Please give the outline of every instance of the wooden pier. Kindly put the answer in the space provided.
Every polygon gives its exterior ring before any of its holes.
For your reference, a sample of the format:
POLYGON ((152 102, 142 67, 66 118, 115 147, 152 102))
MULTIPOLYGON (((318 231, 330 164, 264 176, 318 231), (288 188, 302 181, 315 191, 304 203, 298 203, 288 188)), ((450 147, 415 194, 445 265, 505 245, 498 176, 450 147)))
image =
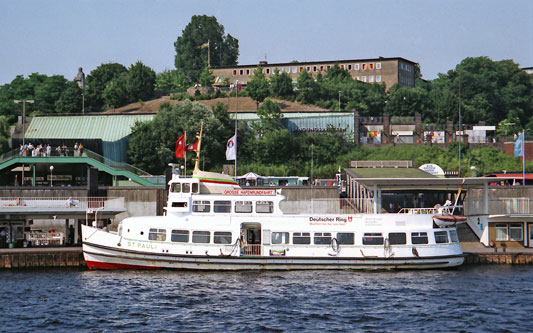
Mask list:
POLYGON ((23 268, 54 267, 86 267, 81 247, 44 247, 38 248, 0 249, 0 269, 23 268))

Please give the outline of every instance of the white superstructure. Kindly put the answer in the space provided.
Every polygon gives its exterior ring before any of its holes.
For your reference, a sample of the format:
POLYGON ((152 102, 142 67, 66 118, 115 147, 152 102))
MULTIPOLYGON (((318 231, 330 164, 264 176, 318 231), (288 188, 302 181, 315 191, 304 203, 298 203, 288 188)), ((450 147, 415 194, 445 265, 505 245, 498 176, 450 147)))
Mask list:
POLYGON ((355 269, 433 268, 459 266, 464 260, 454 223, 460 219, 451 218, 441 209, 404 209, 398 214, 366 214, 356 213, 347 201, 336 200, 316 202, 307 208, 301 203, 287 201, 277 190, 240 188, 229 176, 196 170, 192 177, 181 177, 175 174, 169 184, 168 204, 165 216, 135 217, 122 220, 116 233, 88 226, 82 226, 84 256, 88 267, 94 269, 139 268, 165 268, 209 270, 272 269, 355 269))

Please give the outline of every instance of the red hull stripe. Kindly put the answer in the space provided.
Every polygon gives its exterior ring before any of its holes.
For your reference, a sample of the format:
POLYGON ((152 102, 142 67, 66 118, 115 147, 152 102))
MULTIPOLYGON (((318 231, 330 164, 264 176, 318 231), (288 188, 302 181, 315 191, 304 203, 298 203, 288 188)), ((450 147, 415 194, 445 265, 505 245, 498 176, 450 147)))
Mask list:
POLYGON ((85 260, 86 264, 89 269, 158 269, 158 267, 144 266, 138 265, 134 265, 115 263, 110 263, 95 261, 89 261, 85 260))
POLYGON ((205 183, 211 183, 220 184, 233 185, 237 185, 237 183, 233 182, 225 181, 209 180, 207 180, 201 179, 200 182, 205 183))

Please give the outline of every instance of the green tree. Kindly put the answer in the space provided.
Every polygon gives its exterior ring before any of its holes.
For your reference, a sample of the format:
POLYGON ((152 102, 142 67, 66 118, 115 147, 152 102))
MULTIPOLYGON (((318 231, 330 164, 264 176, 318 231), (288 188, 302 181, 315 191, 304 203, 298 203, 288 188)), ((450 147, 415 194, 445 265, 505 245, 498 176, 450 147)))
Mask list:
POLYGON ((128 92, 127 94, 128 74, 124 73, 110 82, 108 84, 104 90, 103 95, 105 103, 106 103, 113 108, 119 107, 123 105, 127 102, 128 92))
POLYGON ((219 24, 214 16, 198 15, 193 15, 191 21, 185 28, 174 44, 176 52, 175 61, 175 67, 183 72, 190 83, 194 83, 198 82, 201 73, 208 64, 208 51, 210 52, 209 56, 210 66, 229 66, 236 65, 239 54, 239 49, 238 40, 229 34, 226 36, 223 25, 219 24), (205 43, 209 42, 209 47, 200 47, 205 43))
MULTIPOLYGON (((199 132, 201 120, 204 124, 202 142, 201 166, 208 170, 220 167, 225 159, 225 144, 233 130, 226 128, 213 112, 203 105, 196 102, 185 101, 171 106, 169 103, 162 104, 157 114, 152 121, 136 125, 131 135, 128 151, 129 162, 136 166, 153 174, 162 174, 169 162, 177 162, 174 154, 176 139, 187 130, 188 143, 193 142, 195 133, 199 132)), ((193 164, 189 153, 188 165, 189 171, 193 164)))
POLYGON ((298 87, 297 96, 297 100, 304 104, 313 104, 317 99, 320 89, 318 85, 311 74, 304 70, 298 75, 297 82, 297 89, 298 87))
POLYGON ((140 100, 147 100, 151 99, 154 95, 155 78, 156 78, 155 72, 149 67, 145 65, 139 60, 135 65, 131 65, 128 71, 128 75, 126 84, 126 88, 128 95, 129 100, 135 101, 140 100))
POLYGON ((63 76, 59 75, 53 75, 55 76, 47 77, 41 82, 34 87, 34 91, 35 109, 39 111, 39 113, 56 113, 55 104, 60 98, 62 94, 67 87, 67 80, 63 76))
POLYGON ((8 151, 9 149, 10 128, 10 124, 9 119, 5 116, 0 116, 0 155, 8 151))
POLYGON ((103 93, 108 84, 114 79, 118 77, 123 73, 127 73, 127 69, 123 65, 116 63, 108 63, 98 66, 97 68, 90 72, 86 79, 86 94, 87 98, 86 101, 90 107, 95 111, 99 111, 103 107, 105 102, 104 100, 103 93))
POLYGON ((246 89, 247 93, 252 99, 256 101, 257 108, 259 107, 259 103, 263 101, 267 97, 270 95, 270 89, 268 81, 263 73, 261 66, 258 66, 254 73, 251 80, 247 82, 246 89))
POLYGON ((416 114, 421 114, 425 112, 428 100, 427 91, 418 87, 413 88, 401 87, 394 85, 389 91, 389 99, 385 108, 386 112, 394 116, 413 116, 416 114))
POLYGON ((166 94, 174 92, 184 92, 188 88, 189 84, 183 72, 179 70, 165 70, 157 75, 156 80, 155 86, 155 90, 166 94))
POLYGON ((261 129, 264 131, 275 131, 281 129, 282 124, 281 123, 281 118, 283 118, 283 114, 282 114, 280 106, 275 102, 269 98, 266 98, 261 106, 257 111, 257 115, 261 120, 261 129))
POLYGON ((212 73, 212 71, 209 67, 205 67, 203 71, 201 73, 198 81, 201 85, 203 87, 211 87, 214 79, 214 77, 212 73))
POLYGON ((294 94, 294 90, 291 77, 288 73, 284 71, 280 74, 279 69, 275 68, 274 75, 270 77, 270 83, 272 94, 280 98, 286 99, 290 99, 294 94))
POLYGON ((71 81, 67 83, 67 87, 62 93, 59 99, 55 103, 55 109, 57 113, 81 113, 82 109, 82 90, 75 81, 71 81))

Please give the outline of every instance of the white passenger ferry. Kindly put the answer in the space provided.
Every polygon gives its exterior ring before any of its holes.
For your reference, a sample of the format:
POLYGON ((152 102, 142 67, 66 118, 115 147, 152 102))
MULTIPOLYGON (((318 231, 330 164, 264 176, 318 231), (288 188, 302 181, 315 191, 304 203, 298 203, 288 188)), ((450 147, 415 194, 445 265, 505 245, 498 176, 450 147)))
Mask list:
POLYGON ((126 218, 119 223, 118 232, 109 232, 87 225, 82 225, 83 251, 87 266, 92 269, 153 269, 158 268, 204 270, 283 270, 306 269, 418 269, 451 267, 461 265, 465 259, 458 240, 455 224, 463 219, 452 217, 446 209, 404 209, 396 214, 385 213, 381 214, 356 213, 347 201, 326 201, 304 210, 300 203, 285 200, 278 189, 241 189, 229 175, 201 171, 196 167, 192 177, 184 177, 174 173, 169 183, 168 205, 164 216, 126 218))

